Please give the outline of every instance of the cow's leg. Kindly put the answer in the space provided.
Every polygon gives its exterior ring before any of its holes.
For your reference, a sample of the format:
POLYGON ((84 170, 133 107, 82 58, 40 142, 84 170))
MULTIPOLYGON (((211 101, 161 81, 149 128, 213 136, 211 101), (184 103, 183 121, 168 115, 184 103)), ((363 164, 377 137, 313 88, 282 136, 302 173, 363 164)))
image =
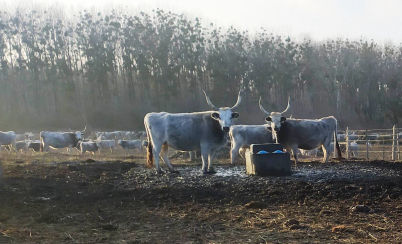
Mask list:
POLYGON ((298 157, 297 153, 298 149, 297 147, 288 147, 290 148, 286 148, 286 149, 289 153, 292 152, 295 162, 296 167, 298 163, 298 157))
POLYGON ((194 151, 190 151, 189 153, 189 157, 190 161, 195 161, 196 157, 196 152, 194 151))
POLYGON ((162 145, 158 143, 154 143, 156 144, 153 144, 153 149, 152 147, 154 158, 154 160, 156 171, 158 174, 162 173, 162 171, 159 164, 160 157, 159 156, 161 151, 162 145))
POLYGON ((231 164, 234 165, 237 159, 237 157, 239 153, 240 146, 234 142, 232 142, 231 149, 231 164))
POLYGON ((322 145, 321 147, 322 149, 323 154, 324 152, 324 158, 323 156, 322 162, 324 163, 328 162, 328 160, 331 150, 330 151, 329 146, 327 147, 324 145, 322 145))
POLYGON ((201 146, 201 151, 202 167, 202 172, 205 174, 209 173, 208 172, 207 168, 208 164, 208 156, 209 152, 205 147, 201 146))
POLYGON ((325 138, 324 143, 322 145, 322 149, 324 156, 323 154, 323 159, 322 163, 324 163, 328 162, 328 160, 332 150, 331 149, 331 145, 330 147, 332 137, 331 136, 327 136, 329 137, 325 138))
POLYGON ((170 172, 178 173, 178 171, 174 169, 174 168, 170 162, 169 158, 168 157, 168 147, 167 143, 164 143, 162 146, 161 152, 160 155, 165 164, 168 166, 170 172))
POLYGON ((245 154, 248 148, 246 147, 241 147, 239 150, 239 154, 244 161, 246 158, 245 154))
POLYGON ((215 152, 210 152, 208 156, 208 173, 211 174, 215 174, 216 172, 212 165, 212 162, 215 152))

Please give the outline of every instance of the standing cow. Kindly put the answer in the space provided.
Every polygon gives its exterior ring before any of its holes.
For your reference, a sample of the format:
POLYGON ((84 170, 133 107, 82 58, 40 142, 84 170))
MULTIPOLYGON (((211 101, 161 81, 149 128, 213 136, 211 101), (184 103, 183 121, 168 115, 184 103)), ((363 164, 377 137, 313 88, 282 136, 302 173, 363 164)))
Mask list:
POLYGON ((96 142, 99 149, 99 153, 100 152, 105 149, 109 149, 112 154, 113 152, 113 150, 116 146, 116 141, 114 140, 97 140, 96 142))
POLYGON ((118 140, 118 143, 116 143, 124 149, 127 150, 132 149, 136 149, 140 151, 143 151, 143 149, 146 145, 147 144, 146 141, 141 140, 137 139, 135 140, 118 140))
POLYGON ((93 155, 99 149, 96 141, 83 141, 79 142, 79 147, 81 154, 85 153, 86 152, 91 152, 93 155))
POLYGON ((291 149, 297 165, 297 149, 311 150, 321 146, 324 154, 323 163, 328 162, 329 153, 332 151, 330 147, 332 137, 335 138, 337 153, 339 160, 341 157, 341 152, 336 135, 337 133, 337 120, 332 116, 314 120, 304 119, 288 119, 282 115, 287 112, 290 106, 290 99, 289 97, 287 108, 281 112, 267 112, 261 104, 261 97, 259 100, 259 104, 261 111, 268 115, 265 120, 271 124, 273 137, 276 141, 278 143, 282 144, 290 153, 291 149))
POLYGON ((200 150, 202 161, 202 172, 205 174, 215 172, 212 166, 212 159, 215 152, 227 144, 227 137, 230 127, 239 115, 235 110, 240 105, 242 98, 242 90, 240 90, 236 104, 232 108, 227 107, 217 108, 212 102, 204 91, 207 103, 214 111, 210 111, 189 113, 168 113, 164 112, 158 113, 148 113, 144 118, 144 123, 148 139, 147 156, 147 164, 150 168, 153 164, 153 155, 156 154, 155 163, 157 172, 160 173, 161 171, 159 164, 159 155, 168 167, 170 171, 175 172, 175 171, 168 158, 168 146, 181 151, 193 151, 200 150))
POLYGON ((257 144, 272 143, 273 141, 272 137, 272 133, 267 125, 235 125, 230 127, 229 133, 231 144, 231 163, 234 164, 239 154, 244 157, 243 153, 244 153, 246 148, 247 148, 252 144, 257 144))
POLYGON ((2 132, 0 130, 0 146, 8 146, 11 150, 11 148, 15 149, 16 139, 16 133, 14 131, 2 132))
POLYGON ((70 132, 61 132, 41 131, 40 133, 41 149, 42 153, 44 151, 48 151, 49 147, 57 149, 58 148, 77 148, 79 151, 79 143, 83 138, 83 134, 86 128, 82 131, 70 132))

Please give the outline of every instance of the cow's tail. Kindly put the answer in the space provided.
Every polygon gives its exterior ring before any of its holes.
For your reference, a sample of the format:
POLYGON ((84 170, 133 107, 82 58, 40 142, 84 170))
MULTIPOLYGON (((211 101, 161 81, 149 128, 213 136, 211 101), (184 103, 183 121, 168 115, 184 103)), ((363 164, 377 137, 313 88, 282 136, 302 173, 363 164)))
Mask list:
POLYGON ((147 145, 147 160, 146 165, 147 167, 152 168, 153 166, 153 147, 151 138, 149 129, 146 123, 143 124, 145 124, 145 128, 147 135, 148 144, 147 145))
POLYGON ((337 137, 337 121, 335 118, 335 123, 336 121, 335 125, 334 138, 336 146, 337 155, 337 159, 340 159, 338 160, 342 159, 341 149, 340 148, 337 137))

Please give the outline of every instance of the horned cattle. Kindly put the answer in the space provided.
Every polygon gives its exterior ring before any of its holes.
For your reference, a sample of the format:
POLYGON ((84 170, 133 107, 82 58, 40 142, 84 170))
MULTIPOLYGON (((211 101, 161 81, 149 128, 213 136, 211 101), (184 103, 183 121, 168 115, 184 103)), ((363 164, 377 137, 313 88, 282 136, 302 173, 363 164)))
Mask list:
POLYGON ((53 149, 64 148, 75 148, 79 149, 79 143, 82 139, 83 138, 83 134, 86 128, 82 131, 70 132, 60 132, 44 131, 40 132, 41 150, 42 151, 48 151, 49 148, 55 148, 53 149))
POLYGON ((148 113, 144 118, 144 123, 148 139, 147 156, 147 165, 152 166, 154 161, 158 173, 160 174, 159 155, 168 167, 171 172, 175 171, 169 160, 167 155, 169 146, 177 150, 184 151, 195 151, 200 150, 202 161, 202 173, 213 173, 215 172, 212 166, 212 159, 215 152, 226 145, 229 128, 233 125, 234 121, 240 115, 233 111, 240 105, 242 98, 242 90, 240 90, 236 104, 231 107, 225 107, 219 108, 214 105, 204 91, 204 93, 207 103, 214 111, 210 111, 189 113, 169 113, 165 112, 157 113, 148 113), (153 155, 156 155, 154 159, 153 155))
POLYGON ((317 148, 321 146, 324 154, 323 163, 327 162, 331 149, 330 144, 333 137, 335 138, 337 152, 338 158, 341 158, 341 152, 336 135, 337 133, 337 120, 332 116, 314 120, 308 119, 288 119, 283 116, 288 110, 290 106, 290 99, 289 97, 287 108, 281 112, 267 112, 261 104, 261 99, 260 97, 259 104, 261 111, 268 115, 265 120, 271 124, 273 137, 276 141, 278 143, 282 144, 289 152, 292 151, 297 164, 297 149, 310 150, 317 148))

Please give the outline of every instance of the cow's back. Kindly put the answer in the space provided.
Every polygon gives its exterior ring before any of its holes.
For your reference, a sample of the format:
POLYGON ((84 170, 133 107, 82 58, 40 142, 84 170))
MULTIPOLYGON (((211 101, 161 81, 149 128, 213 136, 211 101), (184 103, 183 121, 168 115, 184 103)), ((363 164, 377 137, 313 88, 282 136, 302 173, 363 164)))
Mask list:
POLYGON ((13 131, 10 131, 6 132, 0 132, 0 145, 9 145, 15 143, 16 137, 16 133, 13 131))
POLYGON ((272 143, 273 141, 272 137, 272 133, 268 130, 266 125, 233 125, 235 126, 231 126, 230 133, 232 141, 235 140, 245 146, 248 146, 252 144, 257 144, 272 143))
POLYGON ((202 143, 209 143, 216 146, 224 143, 224 135, 218 122, 211 117, 211 112, 207 111, 208 112, 186 113, 168 113, 164 112, 158 113, 149 113, 144 117, 144 122, 150 131, 153 139, 163 143, 167 142, 168 145, 178 150, 188 151, 199 150, 202 143))
POLYGON ((319 145, 327 138, 332 135, 336 127, 336 119, 333 116, 327 117, 315 120, 299 119, 288 119, 282 124, 280 132, 278 134, 278 142, 286 146, 291 145, 298 145, 298 148, 308 150, 314 149, 319 145))

